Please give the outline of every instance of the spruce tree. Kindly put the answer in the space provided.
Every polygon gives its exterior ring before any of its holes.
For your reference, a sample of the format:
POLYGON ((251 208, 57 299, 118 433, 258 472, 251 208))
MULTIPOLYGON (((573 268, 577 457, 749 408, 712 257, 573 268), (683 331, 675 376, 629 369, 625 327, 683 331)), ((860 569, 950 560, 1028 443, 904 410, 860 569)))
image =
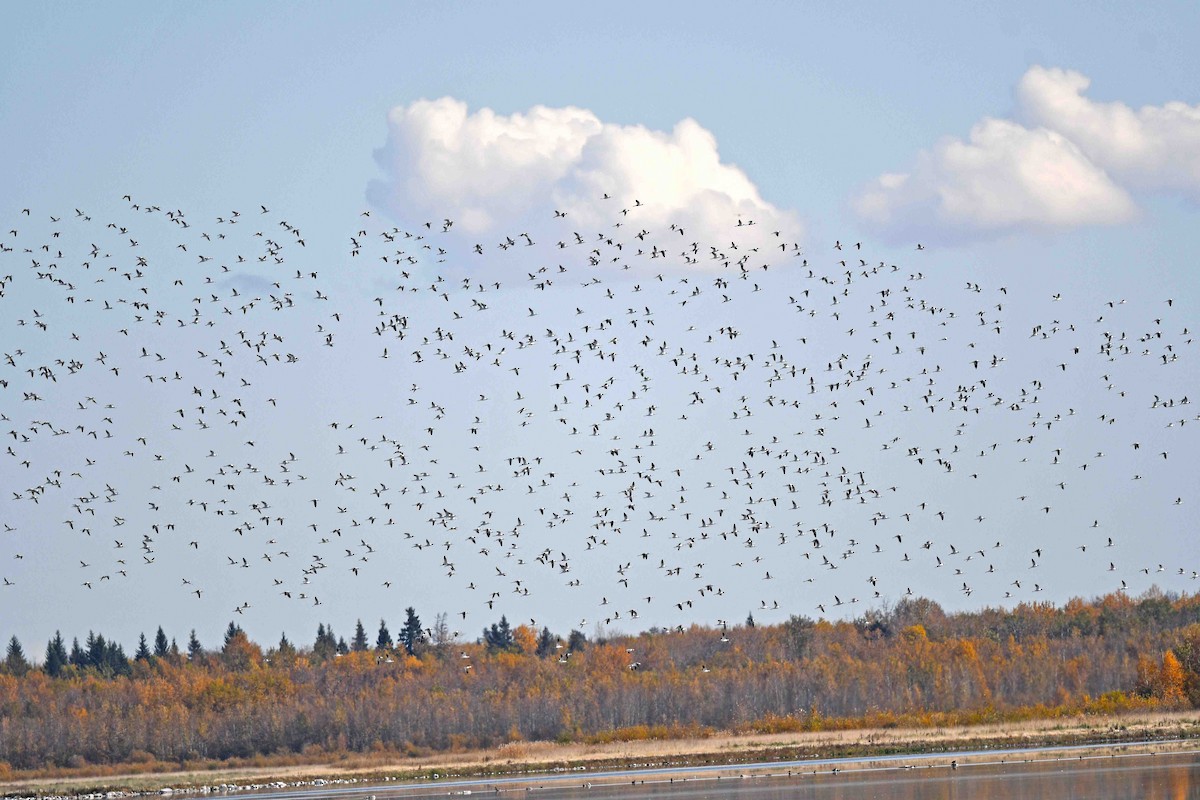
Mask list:
POLYGON ((155 637, 154 650, 154 656, 160 658, 164 658, 168 656, 169 652, 169 642, 162 627, 159 626, 155 637))
POLYGON ((356 652, 365 652, 368 648, 368 638, 360 618, 357 622, 354 636, 352 642, 352 649, 356 652))
POLYGON ((128 675, 131 671, 130 664, 122 645, 114 641, 106 642, 102 659, 101 672, 107 676, 128 675))
POLYGON ((70 664, 78 669, 82 669, 88 665, 88 654, 80 644, 78 638, 74 636, 72 647, 68 659, 70 664))
POLYGON ((513 635, 511 627, 504 615, 498 624, 493 623, 490 628, 484 629, 483 635, 485 643, 490 651, 503 650, 510 650, 513 644, 513 635))
POLYGON ((137 650, 135 654, 135 660, 140 661, 149 661, 151 657, 151 654, 145 634, 141 633, 139 637, 139 642, 137 650))
POLYGON ((88 659, 88 666, 98 670, 102 670, 105 664, 105 656, 107 649, 107 643, 102 634, 96 634, 90 630, 86 644, 88 659))
POLYGON ((337 648, 337 641, 333 633, 331 628, 322 623, 318 627, 316 638, 312 650, 313 656, 316 661, 322 661, 332 657, 336 654, 337 648))
POLYGON ((60 632, 56 631, 55 637, 48 642, 43 670, 51 677, 58 677, 70 661, 60 632))
POLYGON ((5 668, 8 673, 17 676, 21 676, 28 672, 30 667, 18 638, 14 635, 10 640, 7 649, 5 661, 5 668))
POLYGON ((381 618, 379 630, 377 637, 376 646, 376 651, 389 651, 393 649, 393 643, 391 635, 386 625, 385 621, 381 618))
POLYGON ((406 619, 405 624, 397 638, 409 655, 416 655, 426 641, 420 620, 416 613, 414 608, 410 606, 406 610, 406 619))
POLYGON ((187 648, 188 660, 193 662, 197 661, 202 657, 204 652, 201 644, 197 637, 195 629, 191 629, 187 648))
POLYGON ((552 654, 556 651, 557 639, 550 631, 548 627, 544 627, 539 637, 536 652, 539 657, 546 657, 552 654))
POLYGON ((342 656, 349 654, 350 650, 347 644, 343 638, 339 638, 337 643, 336 648, 337 655, 342 656))

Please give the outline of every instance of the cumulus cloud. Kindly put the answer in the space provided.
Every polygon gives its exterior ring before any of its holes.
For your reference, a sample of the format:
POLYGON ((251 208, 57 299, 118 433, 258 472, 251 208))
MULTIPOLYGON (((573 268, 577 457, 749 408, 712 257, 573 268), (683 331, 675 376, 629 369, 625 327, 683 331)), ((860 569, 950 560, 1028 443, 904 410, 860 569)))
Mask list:
POLYGON ((591 111, 575 107, 553 108, 537 106, 524 113, 501 115, 487 108, 472 112, 460 100, 445 98, 395 108, 388 115, 388 141, 375 155, 385 177, 369 186, 369 199, 401 219, 450 217, 458 230, 471 234, 511 233, 511 226, 551 218, 555 210, 566 212, 573 223, 584 228, 612 224, 622 209, 638 203, 636 225, 648 227, 672 224, 694 229, 688 240, 724 237, 740 218, 795 237, 800 233, 797 220, 764 200, 751 180, 738 167, 721 162, 715 137, 694 120, 684 119, 669 132, 603 122, 591 111))
POLYGON ((1091 81, 1078 72, 1032 66, 1017 84, 1018 121, 986 118, 973 127, 966 141, 950 137, 920 155, 910 172, 880 175, 852 200, 858 215, 883 233, 898 237, 917 235, 966 238, 1028 228, 1056 229, 1126 222, 1137 214, 1130 192, 1177 192, 1200 200, 1200 107, 1177 102, 1135 110, 1120 102, 1100 103, 1085 97, 1091 81))
POLYGON ((1145 106, 1137 110, 1119 102, 1100 103, 1083 96, 1091 81, 1079 72, 1035 66, 1028 70, 1018 85, 1017 96, 1021 112, 1032 122, 1056 131, 1069 138, 1095 163, 1101 166, 1121 182, 1133 189, 1178 191, 1200 199, 1200 106, 1190 106, 1181 102, 1170 102, 1160 106, 1145 106))
POLYGON ((966 141, 947 137, 931 150, 920 154, 912 172, 882 175, 860 193, 853 204, 860 217, 886 231, 925 234, 950 231, 968 234, 998 233, 1023 226, 1049 228, 1121 222, 1130 219, 1136 210, 1128 194, 1086 157, 1074 143, 1057 132, 1043 128, 1027 128, 1009 120, 985 119, 973 127, 966 141))

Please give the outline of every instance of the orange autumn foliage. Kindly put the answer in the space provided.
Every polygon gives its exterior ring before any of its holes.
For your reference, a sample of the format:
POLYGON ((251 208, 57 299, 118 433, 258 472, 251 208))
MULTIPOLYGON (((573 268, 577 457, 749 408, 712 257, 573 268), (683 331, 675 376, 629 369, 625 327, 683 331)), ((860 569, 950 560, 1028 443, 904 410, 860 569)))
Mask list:
POLYGON ((71 664, 55 679, 36 668, 19 676, 0 673, 0 760, 20 770, 87 764, 167 763, 181 765, 207 760, 341 752, 431 752, 530 740, 602 741, 692 735, 719 730, 778 732, 870 724, 879 726, 957 724, 1069 713, 1111 713, 1136 709, 1179 707, 1196 697, 1200 679, 1200 596, 1138 599, 1112 596, 1057 608, 1044 603, 950 615, 929 601, 905 602, 854 621, 816 621, 795 617, 780 624, 649 632, 576 645, 576 652, 538 655, 533 628, 515 628, 512 650, 492 650, 479 643, 432 643, 415 656, 389 651, 357 651, 320 661, 306 648, 290 654, 263 650, 241 633, 230 637, 220 652, 137 661, 126 674, 110 674, 71 664))

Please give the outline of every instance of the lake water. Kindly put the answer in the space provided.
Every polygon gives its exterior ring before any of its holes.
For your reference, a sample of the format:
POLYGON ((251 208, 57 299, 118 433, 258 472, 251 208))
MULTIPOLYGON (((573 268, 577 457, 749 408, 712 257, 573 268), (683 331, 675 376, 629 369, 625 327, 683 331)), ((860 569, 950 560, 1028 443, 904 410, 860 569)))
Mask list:
POLYGON ((1200 799, 1200 753, 1127 755, 1030 761, 1021 759, 957 767, 923 765, 918 761, 911 770, 892 765, 873 767, 849 763, 835 774, 827 763, 816 766, 799 762, 776 766, 774 770, 740 777, 735 766, 720 774, 697 774, 684 779, 651 772, 574 774, 489 780, 458 780, 419 784, 394 783, 375 787, 330 786, 250 795, 255 800, 318 800, 325 797, 340 800, 396 800, 421 797, 508 796, 519 794, 541 800, 775 800, 1057 800, 1200 799))
POLYGON ((765 778, 731 779, 663 785, 562 790, 546 790, 556 798, 590 798, 614 800, 808 800, 1026 800, 1112 800, 1200 798, 1200 759, 1193 756, 1137 759, 1134 763, 1016 764, 950 769, 894 770, 765 778))

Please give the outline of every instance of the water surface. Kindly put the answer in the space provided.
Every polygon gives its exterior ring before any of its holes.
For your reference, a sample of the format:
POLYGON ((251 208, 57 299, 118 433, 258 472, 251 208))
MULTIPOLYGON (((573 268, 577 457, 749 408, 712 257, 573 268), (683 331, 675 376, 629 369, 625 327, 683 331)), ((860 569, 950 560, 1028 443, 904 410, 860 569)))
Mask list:
POLYGON ((689 778, 670 777, 662 771, 642 771, 566 774, 485 780, 455 780, 412 784, 394 783, 373 787, 330 786, 251 794, 252 800, 369 800, 407 800, 411 798, 485 796, 512 798, 516 793, 540 800, 805 800, 1076 800, 1125 800, 1147 798, 1166 800, 1200 799, 1200 754, 1191 752, 1164 755, 1126 754, 1028 761, 1022 758, 961 765, 957 768, 915 761, 911 769, 889 764, 875 766, 839 760, 782 764, 767 772, 738 774, 738 767, 725 767, 723 774, 694 774, 689 778), (835 773, 833 764, 844 764, 835 773))

